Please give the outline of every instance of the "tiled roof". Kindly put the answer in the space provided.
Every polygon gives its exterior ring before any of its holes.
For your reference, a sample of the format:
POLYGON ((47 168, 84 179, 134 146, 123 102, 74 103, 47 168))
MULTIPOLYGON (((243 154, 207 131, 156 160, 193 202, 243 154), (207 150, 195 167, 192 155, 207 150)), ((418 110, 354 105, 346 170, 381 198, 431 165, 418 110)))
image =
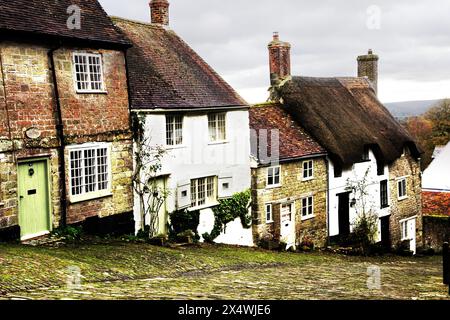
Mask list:
POLYGON ((36 36, 46 36, 62 38, 67 38, 86 41, 100 42, 107 43, 111 45, 129 45, 129 41, 115 28, 112 22, 97 0, 0 0, 0 32, 4 34, 7 33, 25 33, 36 36), (67 23, 72 12, 67 13, 68 8, 73 5, 78 6, 81 10, 81 29, 69 29, 67 23))
POLYGON ((285 107, 293 117, 308 133, 326 149, 333 161, 345 166, 361 161, 365 148, 370 147, 382 163, 390 163, 402 155, 404 146, 408 146, 415 157, 420 157, 420 151, 410 135, 394 118, 378 99, 367 79, 363 78, 328 78, 294 77, 282 86, 279 93, 285 107))
MULTIPOLYGON (((255 106, 250 108, 250 128, 255 131, 259 137, 260 130, 267 130, 268 142, 268 149, 270 154, 272 141, 271 140, 271 130, 279 130, 279 155, 281 161, 323 154, 327 153, 311 136, 307 134, 303 128, 297 124, 295 120, 284 109, 280 104, 265 104, 255 106)), ((258 158, 257 150, 252 150, 252 155, 258 158)), ((256 145, 252 143, 254 149, 256 145)), ((259 140, 257 145, 260 145, 259 140)))
POLYGON ((131 96, 133 109, 185 109, 215 107, 246 106, 247 104, 223 79, 172 30, 168 30, 162 27, 118 18, 112 18, 115 23, 133 43, 133 47, 127 53, 129 71, 131 96))
POLYGON ((450 216, 450 192, 422 192, 423 212, 424 215, 445 215, 450 216))

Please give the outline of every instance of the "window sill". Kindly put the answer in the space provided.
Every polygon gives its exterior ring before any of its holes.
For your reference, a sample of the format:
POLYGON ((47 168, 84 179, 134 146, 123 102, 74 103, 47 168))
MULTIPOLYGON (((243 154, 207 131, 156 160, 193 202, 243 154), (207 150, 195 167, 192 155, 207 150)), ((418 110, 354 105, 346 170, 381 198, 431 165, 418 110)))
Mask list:
POLYGON ((170 146, 172 145, 167 145, 165 146, 166 150, 171 150, 182 149, 186 148, 186 145, 178 145, 170 146))
POLYGON ((230 142, 226 140, 222 141, 211 141, 207 144, 212 146, 215 145, 220 145, 227 144, 230 142))
POLYGON ((99 199, 107 197, 111 197, 113 196, 112 192, 108 191, 109 192, 99 193, 89 194, 78 196, 72 196, 69 198, 69 202, 72 204, 88 201, 99 199))
POLYGON ((301 182, 302 180, 302 182, 306 182, 314 180, 314 177, 310 177, 306 178, 302 178, 301 182))
POLYGON ((399 196, 398 201, 402 201, 407 199, 410 197, 407 196, 403 196, 405 197, 400 197, 399 196))
POLYGON ((303 216, 301 217, 301 221, 305 221, 310 220, 316 217, 314 216, 316 215, 311 215, 309 216, 303 216))
POLYGON ((188 208, 188 212, 195 211, 206 209, 219 205, 219 202, 213 202, 215 203, 211 203, 195 207, 188 208))
POLYGON ((266 221, 266 224, 273 224, 275 222, 273 221, 266 221))
POLYGON ((76 93, 79 94, 96 94, 107 95, 108 93, 108 91, 81 91, 77 90, 76 93))
POLYGON ((0 207, 2 207, 6 204, 4 202, 0 202, 0 207))
POLYGON ((265 189, 267 190, 281 188, 282 185, 280 184, 276 185, 272 185, 268 186, 267 185, 265 189))
POLYGON ((390 207, 391 206, 387 205, 385 206, 381 206, 380 209, 386 209, 390 207))

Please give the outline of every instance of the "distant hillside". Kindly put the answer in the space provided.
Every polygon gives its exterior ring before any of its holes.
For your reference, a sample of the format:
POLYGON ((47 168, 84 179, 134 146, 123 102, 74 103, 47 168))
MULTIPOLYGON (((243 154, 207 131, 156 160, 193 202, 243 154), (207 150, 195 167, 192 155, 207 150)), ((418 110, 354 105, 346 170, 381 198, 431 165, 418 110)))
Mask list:
POLYGON ((425 100, 423 101, 412 101, 400 102, 386 103, 384 104, 388 109, 396 118, 401 119, 412 116, 417 116, 422 114, 436 104, 442 100, 425 100))

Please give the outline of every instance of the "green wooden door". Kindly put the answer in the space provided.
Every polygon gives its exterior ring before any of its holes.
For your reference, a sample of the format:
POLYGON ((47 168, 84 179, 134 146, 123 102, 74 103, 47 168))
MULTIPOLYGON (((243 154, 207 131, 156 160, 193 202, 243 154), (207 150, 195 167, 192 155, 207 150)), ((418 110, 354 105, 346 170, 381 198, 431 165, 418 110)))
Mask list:
POLYGON ((19 164, 18 180, 19 184, 19 223, 21 230, 21 238, 24 239, 35 236, 41 235, 50 230, 49 197, 48 174, 47 163, 44 159, 43 161, 28 162, 19 164))

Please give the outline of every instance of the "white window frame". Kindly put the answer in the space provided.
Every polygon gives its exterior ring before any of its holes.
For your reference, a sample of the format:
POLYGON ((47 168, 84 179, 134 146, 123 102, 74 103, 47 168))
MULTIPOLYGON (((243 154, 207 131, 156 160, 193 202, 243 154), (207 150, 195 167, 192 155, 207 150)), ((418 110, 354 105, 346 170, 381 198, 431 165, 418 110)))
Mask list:
POLYGON ((267 224, 272 223, 274 222, 273 217, 273 207, 271 203, 267 203, 266 205, 265 203, 265 216, 266 222, 267 224), (268 220, 268 215, 271 218, 269 219, 268 220))
POLYGON ((311 180, 314 179, 314 161, 312 160, 306 160, 302 162, 302 180, 305 181, 311 180), (305 164, 307 164, 309 165, 307 169, 305 169, 305 164), (311 175, 309 175, 309 173, 311 170, 311 175), (306 177, 305 174, 305 173, 307 173, 306 177))
POLYGON ((204 177, 193 179, 191 179, 191 193, 190 191, 191 199, 191 210, 200 208, 204 208, 212 206, 218 203, 218 176, 207 176, 209 177, 204 177), (199 198, 201 185, 199 182, 204 179, 204 198, 199 198), (212 191, 209 187, 211 185, 211 179, 212 181, 212 191), (205 203, 201 203, 203 199, 205 203))
MULTIPOLYGON (((67 157, 69 172, 68 176, 69 184, 69 199, 71 203, 80 202, 95 199, 112 195, 112 171, 111 148, 111 143, 86 143, 88 144, 76 145, 66 147, 67 151, 67 157), (84 151, 87 150, 96 150, 96 154, 98 149, 106 149, 106 161, 107 169, 106 167, 107 180, 105 181, 107 185, 106 189, 99 190, 98 187, 98 155, 95 156, 95 171, 96 181, 95 185, 96 187, 94 191, 87 192, 84 190, 79 194, 73 194, 73 183, 72 178, 73 162, 71 158, 71 152, 81 151, 83 155, 80 168, 82 172, 81 179, 85 180, 85 174, 84 151)), ((82 186, 82 190, 84 186, 83 182, 82 186)))
POLYGON ((77 93, 106 93, 104 77, 103 66, 103 59, 102 54, 98 53, 77 52, 73 52, 72 57, 74 86, 77 93), (85 73, 87 76, 88 81, 87 81, 89 88, 87 89, 79 89, 78 87, 77 74, 75 58, 76 56, 85 57, 86 61, 86 71, 85 73), (101 79, 100 83, 102 88, 98 89, 92 89, 92 84, 89 60, 90 57, 94 57, 99 59, 100 64, 99 65, 100 70, 99 72, 101 79))
POLYGON ((219 112, 217 113, 212 113, 208 114, 208 128, 209 142, 212 143, 217 143, 226 142, 227 140, 227 113, 225 112, 219 112), (220 121, 219 117, 220 117, 223 116, 223 139, 219 139, 220 133, 220 127, 219 125, 220 121), (214 131, 215 138, 213 135, 212 135, 212 131, 214 131), (213 125, 213 127, 210 126, 213 125))
POLYGON ((266 177, 266 184, 267 188, 271 188, 280 187, 281 185, 281 178, 282 174, 281 170, 281 166, 272 166, 274 167, 269 167, 267 168, 266 177), (276 177, 275 173, 275 169, 279 168, 277 169, 279 169, 278 182, 279 183, 275 183, 275 178, 276 177), (269 183, 269 174, 272 170, 273 181, 274 183, 270 184, 269 183))
POLYGON ((165 135, 164 139, 166 147, 170 148, 174 148, 181 147, 184 145, 184 115, 176 114, 167 114, 165 117, 165 135), (172 133, 171 143, 169 143, 169 138, 168 136, 169 132, 169 128, 172 130, 173 134, 172 133), (179 119, 181 119, 181 129, 176 127, 178 126, 176 125, 180 125, 179 119), (169 124, 169 119, 172 118, 174 121, 169 124), (181 141, 177 143, 178 137, 181 138, 181 141))
POLYGON ((398 178, 396 182, 397 186, 397 192, 398 200, 403 200, 408 198, 407 185, 407 177, 400 177, 402 178, 398 178), (401 189, 400 188, 400 182, 401 184, 404 180, 405 188, 405 194, 403 195, 400 194, 401 189))
POLYGON ((314 196, 308 196, 300 199, 301 204, 300 202, 301 209, 300 213, 301 217, 301 220, 307 220, 315 217, 314 210, 314 196), (303 215, 303 211, 306 207, 307 213, 306 215, 303 215), (306 205, 305 207, 303 201, 306 200, 306 205), (311 199, 311 205, 309 205, 309 199, 311 199), (311 208, 311 210, 309 213, 309 208, 311 208))

